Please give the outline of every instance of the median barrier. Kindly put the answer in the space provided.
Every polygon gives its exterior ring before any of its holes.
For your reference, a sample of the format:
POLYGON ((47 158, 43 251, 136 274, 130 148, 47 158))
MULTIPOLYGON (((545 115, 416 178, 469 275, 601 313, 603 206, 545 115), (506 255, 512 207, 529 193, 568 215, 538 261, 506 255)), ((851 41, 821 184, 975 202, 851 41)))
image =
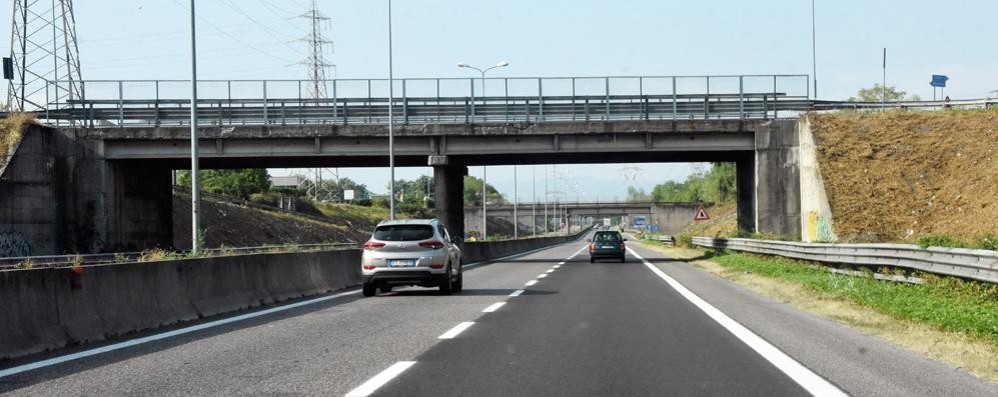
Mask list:
MULTIPOLYGON (((9 359, 193 320, 347 288, 360 284, 360 249, 291 253, 267 253, 116 264, 0 271, 0 300, 5 306, 0 317, 0 359, 9 359)), ((480 262, 577 240, 589 231, 585 230, 574 235, 513 240, 465 243, 462 248, 464 263, 480 262)))
POLYGON ((71 268, 54 268, 0 271, 0 298, 5 306, 0 323, 0 359, 9 359, 75 344, 80 344, 135 332, 302 297, 320 294, 357 285, 360 281, 359 268, 360 250, 346 250, 292 253, 273 253, 87 266, 78 274, 71 268))

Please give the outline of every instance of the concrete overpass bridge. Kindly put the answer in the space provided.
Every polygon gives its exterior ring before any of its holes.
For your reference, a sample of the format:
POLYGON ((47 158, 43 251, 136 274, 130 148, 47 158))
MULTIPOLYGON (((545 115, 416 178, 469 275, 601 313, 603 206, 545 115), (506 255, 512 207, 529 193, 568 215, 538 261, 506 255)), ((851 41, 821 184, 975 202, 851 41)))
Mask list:
MULTIPOLYGON (((553 203, 521 203, 517 204, 516 219, 523 229, 530 230, 534 227, 543 227, 546 218, 549 224, 559 219, 568 220, 574 225, 588 218, 596 220, 603 218, 620 217, 631 219, 636 216, 644 216, 648 224, 658 226, 664 233, 676 233, 693 220, 695 213, 701 204, 695 203, 632 202, 630 203, 558 203, 556 207, 553 203)), ((482 210, 480 206, 472 206, 464 208, 465 231, 481 231, 482 210)), ((486 210, 489 217, 495 217, 513 221, 514 213, 513 205, 487 206, 486 210)))
MULTIPOLYGON (((600 78, 603 94, 583 93, 581 79, 555 79, 577 95, 560 95, 548 79, 533 79, 537 96, 516 94, 514 79, 488 80, 490 91, 506 85, 509 96, 473 97, 476 80, 461 79, 469 94, 455 107, 456 96, 419 100, 408 94, 397 101, 396 161, 399 166, 433 166, 436 183, 437 214, 455 233, 463 229, 465 213, 462 198, 463 178, 469 166, 487 165, 664 162, 734 162, 737 170, 739 226, 745 229, 792 235, 799 233, 800 190, 797 163, 797 125, 794 101, 807 98, 807 77, 765 76, 770 92, 748 90, 750 76, 699 78, 701 94, 689 94, 676 87, 686 78, 600 78), (734 92, 719 89, 720 81, 736 82, 734 92), (787 87, 783 79, 800 80, 799 86, 787 87)), ((29 193, 0 194, 0 207, 11 208, 34 199, 36 215, 45 212, 63 231, 51 245, 54 252, 131 250, 171 244, 171 170, 189 168, 189 129, 179 117, 186 111, 182 104, 159 98, 149 102, 126 98, 122 87, 115 107, 104 103, 110 100, 89 98, 72 104, 55 104, 38 115, 54 128, 37 128, 32 134, 40 136, 38 153, 51 161, 54 176, 29 193)), ((208 125, 199 128, 203 168, 352 167, 387 165, 387 100, 376 96, 335 98, 331 109, 296 97, 294 114, 267 90, 262 99, 233 99, 220 107, 209 100, 199 103, 199 112, 208 125), (253 101, 267 105, 261 108, 249 106, 253 101), (214 122, 209 115, 222 114, 214 122)), ((43 227, 12 215, 4 222, 29 231, 43 227)), ((97 95, 93 84, 88 84, 88 95, 97 95)), ((18 189, 5 181, 7 191, 18 189)), ((126 88, 127 81, 114 84, 126 88)))

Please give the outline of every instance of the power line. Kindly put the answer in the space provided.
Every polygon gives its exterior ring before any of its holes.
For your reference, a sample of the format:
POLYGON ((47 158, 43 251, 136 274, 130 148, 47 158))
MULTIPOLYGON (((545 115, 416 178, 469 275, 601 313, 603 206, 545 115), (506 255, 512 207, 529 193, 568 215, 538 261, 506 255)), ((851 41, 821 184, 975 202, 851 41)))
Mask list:
MULTIPOLYGON (((277 31, 259 22, 231 0, 222 0, 225 4, 261 28, 265 33, 279 41, 285 41, 292 37, 277 31), (285 36, 284 38, 278 37, 277 34, 281 34, 285 36)), ((293 51, 301 55, 301 52, 291 46, 287 46, 293 51)))
MULTIPOLYGON (((273 58, 277 59, 284 60, 284 58, 279 57, 269 52, 261 50, 258 48, 245 42, 225 31, 213 24, 208 20, 198 15, 197 18, 202 22, 206 24, 220 33, 245 47, 253 49, 257 53, 273 58)), ((176 4, 186 10, 189 8, 177 0, 171 0, 176 4)))

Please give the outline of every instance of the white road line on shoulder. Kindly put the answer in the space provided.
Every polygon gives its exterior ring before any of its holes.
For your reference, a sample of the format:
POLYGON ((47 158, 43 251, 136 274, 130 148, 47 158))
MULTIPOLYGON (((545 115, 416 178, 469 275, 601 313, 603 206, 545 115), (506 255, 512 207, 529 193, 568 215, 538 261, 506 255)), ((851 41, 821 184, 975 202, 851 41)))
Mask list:
POLYGON ((537 280, 531 280, 525 283, 526 286, 532 286, 536 284, 537 282, 537 280))
POLYGON ((161 340, 223 325, 293 309, 357 294, 362 291, 354 290, 299 302, 244 314, 223 319, 199 324, 171 331, 130 340, 101 347, 61 356, 0 370, 0 378, 84 358, 143 344, 161 340))
POLYGON ((726 329, 743 342, 813 395, 818 396, 848 396, 843 391, 801 364, 759 336, 692 292, 676 280, 665 273, 631 249, 626 248, 633 256, 643 262, 645 266, 662 279, 671 287, 720 325, 726 329))
POLYGON ((365 397, 373 394, 376 390, 396 377, 417 362, 413 361, 401 361, 394 364, 373 377, 353 390, 346 394, 346 397, 365 397))
POLYGON ((512 297, 515 297, 520 295, 524 293, 525 291, 521 289, 522 290, 517 290, 513 292, 508 296, 512 297))
POLYGON ((451 339, 455 337, 462 332, 474 324, 474 322, 462 322, 438 337, 438 339, 451 339))
POLYGON ((500 308, 506 304, 506 302, 497 302, 484 309, 483 312, 485 313, 489 313, 497 311, 500 308))

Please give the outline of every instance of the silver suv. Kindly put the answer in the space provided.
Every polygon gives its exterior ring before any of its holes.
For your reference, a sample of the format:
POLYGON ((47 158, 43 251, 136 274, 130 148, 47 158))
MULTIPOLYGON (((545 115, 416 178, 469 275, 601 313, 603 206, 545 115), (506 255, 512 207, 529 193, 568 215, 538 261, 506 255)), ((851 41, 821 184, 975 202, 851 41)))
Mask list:
POLYGON ((367 297, 374 296, 378 288, 384 293, 390 292, 394 286, 402 286, 415 285, 425 287, 439 287, 442 294, 448 294, 462 290, 463 284, 461 253, 457 243, 461 241, 459 237, 452 238, 444 226, 436 219, 430 220, 406 220, 384 221, 377 226, 370 240, 363 245, 362 268, 363 294, 367 297))

